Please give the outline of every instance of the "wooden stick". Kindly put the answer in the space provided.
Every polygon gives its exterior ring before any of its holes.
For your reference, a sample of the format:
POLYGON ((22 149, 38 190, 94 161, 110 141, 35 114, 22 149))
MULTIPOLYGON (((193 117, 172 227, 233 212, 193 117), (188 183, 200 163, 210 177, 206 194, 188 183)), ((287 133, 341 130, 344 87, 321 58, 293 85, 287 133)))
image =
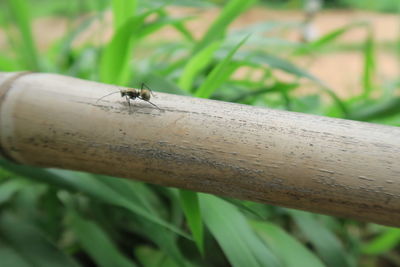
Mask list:
POLYGON ((151 183, 188 189, 333 215, 348 217, 387 225, 400 226, 400 128, 317 116, 188 97, 158 93, 151 100, 159 109, 140 99, 132 100, 130 109, 125 99, 116 94, 95 102, 101 97, 120 88, 117 87, 53 74, 36 73, 23 75, 6 84, 16 73, 0 73, 0 93, 3 97, 0 103, 0 145, 3 155, 19 163, 45 167, 56 167, 137 179, 151 183))

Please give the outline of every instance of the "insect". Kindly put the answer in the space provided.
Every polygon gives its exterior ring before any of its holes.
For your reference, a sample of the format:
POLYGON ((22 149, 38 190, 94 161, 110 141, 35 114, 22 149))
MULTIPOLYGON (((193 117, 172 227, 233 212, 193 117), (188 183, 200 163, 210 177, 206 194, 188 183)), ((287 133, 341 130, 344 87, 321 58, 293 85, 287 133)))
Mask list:
POLYGON ((120 93, 121 97, 125 97, 128 103, 129 107, 131 106, 130 101, 131 100, 135 100, 136 98, 140 99, 149 103, 155 107, 160 110, 158 106, 151 102, 150 101, 151 96, 154 96, 151 89, 146 85, 143 82, 140 89, 133 88, 123 89, 113 92, 102 97, 97 100, 96 103, 102 99, 106 97, 116 93, 120 93))

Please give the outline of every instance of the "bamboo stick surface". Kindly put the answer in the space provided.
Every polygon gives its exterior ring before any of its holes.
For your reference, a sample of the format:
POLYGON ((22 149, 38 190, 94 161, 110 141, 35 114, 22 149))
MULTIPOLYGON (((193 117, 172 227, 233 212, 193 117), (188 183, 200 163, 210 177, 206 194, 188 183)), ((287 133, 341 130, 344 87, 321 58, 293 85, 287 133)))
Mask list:
POLYGON ((3 156, 18 163, 44 167, 53 167, 84 171, 142 180, 151 183, 188 189, 327 214, 354 218, 387 225, 400 226, 400 128, 255 107, 224 102, 158 93, 151 100, 159 109, 144 101, 137 99, 131 102, 131 107, 118 93, 97 101, 101 97, 120 88, 113 86, 54 74, 36 73, 0 73, 0 146, 3 156))

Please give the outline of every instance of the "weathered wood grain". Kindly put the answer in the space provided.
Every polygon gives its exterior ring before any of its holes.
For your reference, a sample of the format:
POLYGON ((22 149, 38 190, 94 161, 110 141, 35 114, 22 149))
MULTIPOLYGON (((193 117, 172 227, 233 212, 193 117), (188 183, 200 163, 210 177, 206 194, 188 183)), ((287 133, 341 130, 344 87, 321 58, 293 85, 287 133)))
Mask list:
MULTIPOLYGON (((53 74, 34 73, 18 77, 7 90, 0 107, 0 145, 4 154, 18 163, 47 167, 54 167, 92 172, 136 179, 156 184, 171 186, 316 212, 359 219, 387 225, 400 226, 400 128, 255 107, 209 100, 158 93, 151 101, 162 109, 159 110, 144 101, 134 100, 130 109, 125 100, 118 93, 96 102, 99 97, 118 89, 117 87, 53 74)), ((0 85, 13 74, 0 72, 0 85)))

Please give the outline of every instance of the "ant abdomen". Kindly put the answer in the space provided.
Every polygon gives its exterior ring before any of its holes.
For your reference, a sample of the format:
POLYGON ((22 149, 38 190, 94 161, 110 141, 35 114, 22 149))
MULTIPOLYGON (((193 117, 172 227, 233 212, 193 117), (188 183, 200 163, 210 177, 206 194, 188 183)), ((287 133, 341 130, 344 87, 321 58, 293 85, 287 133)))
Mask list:
POLYGON ((148 90, 143 90, 140 92, 140 96, 143 100, 148 101, 150 100, 151 94, 150 96, 150 91, 148 90))

